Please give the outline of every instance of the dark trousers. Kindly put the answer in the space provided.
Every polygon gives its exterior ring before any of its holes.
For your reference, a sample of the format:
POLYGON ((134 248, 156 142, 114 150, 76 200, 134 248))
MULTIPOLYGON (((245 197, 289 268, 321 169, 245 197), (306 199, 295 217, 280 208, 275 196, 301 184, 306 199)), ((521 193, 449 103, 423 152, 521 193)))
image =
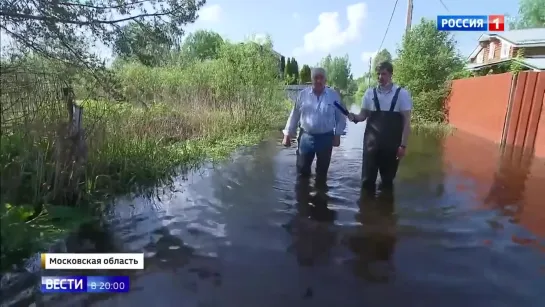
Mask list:
POLYGON ((391 191, 393 188, 393 182, 397 173, 399 162, 397 158, 397 149, 392 149, 390 150, 364 150, 362 168, 362 188, 368 192, 374 193, 376 189, 376 185, 377 175, 380 173, 381 180, 380 185, 380 189, 385 191, 391 191))
MULTIPOLYGON (((303 154, 298 148, 297 152, 297 156, 296 165, 299 176, 307 177, 311 175, 311 167, 313 162, 315 158, 317 159, 316 164, 316 177, 323 180, 327 179, 327 173, 330 165, 333 147, 328 147, 324 149, 317 152, 311 152, 303 154)), ((298 138, 298 142, 300 145, 300 140, 302 132, 300 133, 298 138)))

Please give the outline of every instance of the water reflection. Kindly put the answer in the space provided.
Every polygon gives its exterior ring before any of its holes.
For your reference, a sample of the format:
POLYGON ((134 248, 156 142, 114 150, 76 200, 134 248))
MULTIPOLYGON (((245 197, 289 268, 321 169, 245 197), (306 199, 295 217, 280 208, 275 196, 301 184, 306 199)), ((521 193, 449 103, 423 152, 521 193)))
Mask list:
POLYGON ((525 154, 521 148, 506 148, 501 155, 497 172, 496 172, 488 194, 484 200, 485 204, 490 205, 499 209, 503 216, 511 217, 511 222, 518 222, 519 218, 522 213, 526 182, 528 179, 533 159, 532 155, 525 154))
POLYGON ((293 239, 293 243, 288 247, 288 251, 295 252, 299 265, 304 266, 311 266, 315 265, 317 261, 322 260, 327 261, 330 250, 335 244, 336 240, 336 234, 330 227, 333 223, 336 216, 336 212, 328 207, 328 203, 329 197, 327 193, 328 188, 326 182, 322 180, 315 181, 314 188, 315 194, 312 193, 311 179, 297 176, 295 187, 297 213, 287 228, 293 239))
POLYGON ((356 256, 356 260, 353 268, 356 275, 372 282, 387 282, 394 276, 395 268, 392 256, 394 252, 397 239, 396 236, 396 219, 394 215, 395 207, 394 194, 392 190, 384 191, 375 197, 369 195, 362 186, 361 196, 358 203, 359 211, 355 216, 356 221, 361 224, 355 234, 350 236, 347 241, 348 246, 356 256))
MULTIPOLYGON (((221 307, 260 306, 269 307, 390 306, 431 306, 456 307, 466 305, 487 307, 516 306, 544 306, 543 254, 521 243, 520 238, 532 239, 532 230, 544 230, 542 196, 545 179, 543 168, 534 167, 528 177, 528 161, 507 152, 501 160, 479 140, 473 141, 466 135, 449 136, 444 140, 433 135, 412 135, 407 156, 402 160, 394 194, 379 194, 379 199, 361 196, 360 185, 363 129, 362 125, 349 124, 348 133, 334 152, 327 183, 303 178, 295 179, 295 150, 278 146, 279 139, 272 139, 258 146, 240 152, 230 162, 176 182, 176 188, 150 200, 136 198, 118 201, 110 229, 120 251, 146 253, 146 270, 128 273, 135 288, 125 295, 110 295, 106 301, 97 296, 69 301, 42 306, 217 306, 221 307), (515 220, 522 215, 520 224, 502 223, 515 206, 515 220), (491 228, 492 219, 505 228, 491 228)), ((113 251, 106 243, 95 243, 96 251, 113 251)), ((85 272, 100 275, 104 272, 85 272)))

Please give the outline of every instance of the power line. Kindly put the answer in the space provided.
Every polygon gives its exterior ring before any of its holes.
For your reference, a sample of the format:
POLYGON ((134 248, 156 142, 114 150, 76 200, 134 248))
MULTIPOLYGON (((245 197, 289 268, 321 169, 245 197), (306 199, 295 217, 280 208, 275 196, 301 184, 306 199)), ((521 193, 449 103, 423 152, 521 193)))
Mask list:
POLYGON ((444 0, 439 0, 442 5, 445 9, 446 11, 450 13, 450 11, 446 5, 443 1, 444 0))
POLYGON ((390 25, 394 15, 397 5, 399 0, 396 0, 395 4, 394 5, 393 11, 392 11, 390 19, 387 26, 386 30, 379 48, 377 52, 380 52, 381 49, 386 37, 389 30, 390 25))

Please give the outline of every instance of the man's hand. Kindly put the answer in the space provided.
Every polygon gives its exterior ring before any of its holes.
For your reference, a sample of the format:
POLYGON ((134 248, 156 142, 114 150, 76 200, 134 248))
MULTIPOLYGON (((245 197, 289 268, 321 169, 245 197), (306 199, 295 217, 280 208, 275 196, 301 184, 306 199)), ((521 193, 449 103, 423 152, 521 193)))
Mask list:
POLYGON ((356 123, 356 115, 353 113, 349 113, 347 117, 348 117, 349 120, 355 123, 356 123))
POLYGON ((291 145, 291 137, 289 135, 285 135, 282 142, 282 145, 286 147, 290 147, 291 145))
POLYGON ((341 139, 340 135, 335 135, 333 139, 333 147, 339 147, 340 145, 340 137, 341 139))
POLYGON ((406 147, 402 146, 398 147, 397 153, 397 157, 398 159, 402 159, 405 156, 406 152, 406 147))

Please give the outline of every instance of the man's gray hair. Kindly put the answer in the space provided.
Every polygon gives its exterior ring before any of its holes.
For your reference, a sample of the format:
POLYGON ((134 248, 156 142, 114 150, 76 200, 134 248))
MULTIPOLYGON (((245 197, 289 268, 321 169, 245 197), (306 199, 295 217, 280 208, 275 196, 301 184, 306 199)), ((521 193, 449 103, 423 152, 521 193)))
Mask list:
POLYGON ((325 77, 327 80, 326 72, 324 68, 319 67, 315 67, 311 69, 311 76, 312 80, 316 75, 321 75, 325 77))

